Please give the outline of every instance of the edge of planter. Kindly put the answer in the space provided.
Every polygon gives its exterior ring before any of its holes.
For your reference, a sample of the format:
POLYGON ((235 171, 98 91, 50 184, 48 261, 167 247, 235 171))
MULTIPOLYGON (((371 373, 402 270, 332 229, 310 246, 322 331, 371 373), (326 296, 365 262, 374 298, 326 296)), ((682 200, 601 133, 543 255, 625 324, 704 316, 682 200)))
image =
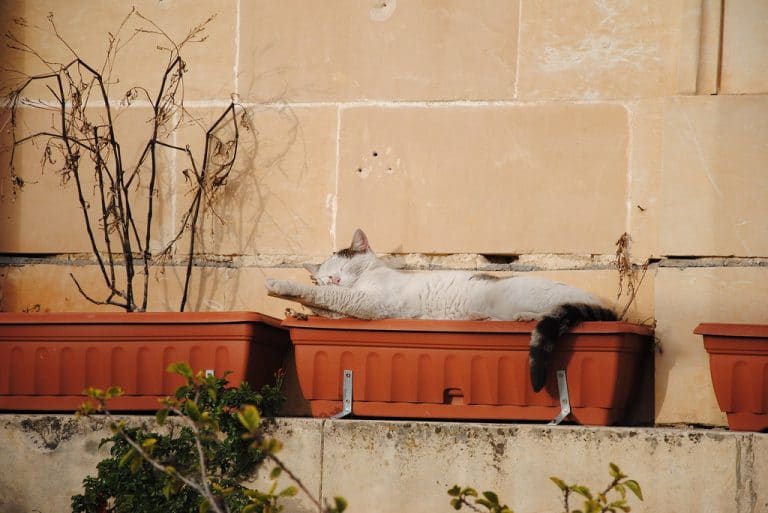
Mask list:
MULTIPOLYGON (((531 333, 536 325, 535 321, 525 322, 511 321, 469 320, 382 319, 378 320, 365 320, 349 318, 332 319, 315 316, 310 316, 306 319, 287 318, 281 322, 282 327, 287 328, 333 329, 348 330, 438 332, 504 333, 531 333)), ((646 336, 652 336, 654 332, 652 328, 642 325, 620 321, 602 321, 598 322, 585 322, 569 331, 575 333, 630 333, 646 336)))
POLYGON ((744 337, 768 337, 768 324, 725 323, 700 323, 694 330, 695 334, 715 336, 744 337))
POLYGON ((175 324, 180 323, 187 324, 260 322, 278 328, 282 328, 280 319, 256 312, 240 311, 219 311, 217 312, 34 312, 30 313, 18 312, 0 312, 0 325, 53 324, 108 324, 119 323, 142 324, 175 324))

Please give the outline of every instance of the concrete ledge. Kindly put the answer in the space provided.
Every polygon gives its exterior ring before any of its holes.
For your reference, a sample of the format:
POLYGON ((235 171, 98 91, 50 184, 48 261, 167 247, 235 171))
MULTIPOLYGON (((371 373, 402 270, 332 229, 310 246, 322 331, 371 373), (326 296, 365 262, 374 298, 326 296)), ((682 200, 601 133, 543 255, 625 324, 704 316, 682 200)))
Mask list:
MULTIPOLYGON (((350 503, 350 512, 451 511, 446 490, 455 483, 495 491, 518 513, 533 513, 560 509, 558 490, 547 478, 552 475, 600 490, 608 483, 608 462, 614 462, 643 486, 645 502, 633 501, 633 512, 746 512, 768 511, 768 435, 712 430, 659 428, 595 428, 512 424, 462 423, 279 418, 274 434, 285 442, 282 458, 313 492, 329 498, 342 494, 350 503)), ((98 448, 99 440, 108 434, 103 418, 79 420, 69 415, 28 415, 0 414, 0 460, 5 470, 0 475, 0 511, 7 513, 31 512, 54 513, 69 511, 71 495, 81 492, 81 481, 107 453, 107 447, 98 448)), ((286 504, 286 512, 313 512, 311 502, 300 497, 286 504)), ((152 417, 132 417, 132 422, 152 422, 152 417)))

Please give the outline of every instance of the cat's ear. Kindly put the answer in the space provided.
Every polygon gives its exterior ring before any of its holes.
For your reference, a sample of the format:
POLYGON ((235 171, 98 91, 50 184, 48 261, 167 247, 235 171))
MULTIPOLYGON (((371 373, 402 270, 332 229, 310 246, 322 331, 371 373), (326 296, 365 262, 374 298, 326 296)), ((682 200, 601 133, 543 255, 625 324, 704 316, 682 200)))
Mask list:
POLYGON ((302 266, 311 274, 309 275, 315 276, 319 270, 320 266, 319 264, 314 264, 306 263, 302 266))
POLYGON ((371 250, 367 237, 361 229, 357 229, 354 233, 350 249, 356 252, 365 252, 371 250))

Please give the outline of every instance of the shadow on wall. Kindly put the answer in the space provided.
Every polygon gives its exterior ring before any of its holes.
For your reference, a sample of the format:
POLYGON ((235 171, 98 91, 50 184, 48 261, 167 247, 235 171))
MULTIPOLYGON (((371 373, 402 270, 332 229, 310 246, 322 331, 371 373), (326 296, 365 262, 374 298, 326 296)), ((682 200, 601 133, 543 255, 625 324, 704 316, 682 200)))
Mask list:
POLYGON ((261 241, 268 239, 285 240, 285 247, 301 252, 300 233, 314 228, 294 208, 295 199, 284 196, 285 191, 300 191, 309 177, 305 139, 300 121, 296 113, 289 105, 279 103, 265 106, 247 108, 246 130, 240 122, 240 142, 236 163, 221 194, 207 206, 204 220, 198 232, 198 266, 197 283, 192 298, 192 310, 231 310, 239 294, 240 282, 238 278, 240 262, 232 262, 231 257, 243 257, 247 259, 261 253, 274 253, 281 248, 261 247, 261 241), (221 267, 229 268, 222 273, 221 267))
MULTIPOLYGON (((0 179, 0 251, 6 251, 14 246, 20 235, 21 227, 19 223, 6 223, 6 219, 18 216, 19 204, 12 200, 13 186, 7 173, 1 172, 0 179)), ((12 140, 9 133, 9 129, 11 125, 11 111, 4 107, 0 111, 0 169, 5 170, 9 168, 11 154, 12 140)), ((10 31, 17 31, 18 27, 13 20, 24 17, 24 3, 12 3, 8 5, 3 5, 3 14, 0 18, 0 34, 5 34, 10 31)), ((26 55, 7 47, 4 36, 0 46, 0 62, 4 68, 15 69, 23 69, 26 55)), ((18 86, 20 82, 19 78, 3 71, 0 75, 0 95, 5 95, 11 90, 18 86)), ((34 163, 35 167, 39 165, 39 161, 34 163)))

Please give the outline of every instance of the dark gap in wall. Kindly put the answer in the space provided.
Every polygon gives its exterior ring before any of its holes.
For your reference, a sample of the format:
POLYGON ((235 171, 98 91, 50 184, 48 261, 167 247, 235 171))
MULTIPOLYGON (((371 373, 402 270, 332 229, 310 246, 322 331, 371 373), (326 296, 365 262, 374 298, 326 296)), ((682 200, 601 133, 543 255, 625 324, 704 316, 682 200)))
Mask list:
POLYGON ((487 260, 490 264, 501 265, 505 265, 513 263, 519 260, 519 255, 515 254, 481 254, 481 256, 487 260))

